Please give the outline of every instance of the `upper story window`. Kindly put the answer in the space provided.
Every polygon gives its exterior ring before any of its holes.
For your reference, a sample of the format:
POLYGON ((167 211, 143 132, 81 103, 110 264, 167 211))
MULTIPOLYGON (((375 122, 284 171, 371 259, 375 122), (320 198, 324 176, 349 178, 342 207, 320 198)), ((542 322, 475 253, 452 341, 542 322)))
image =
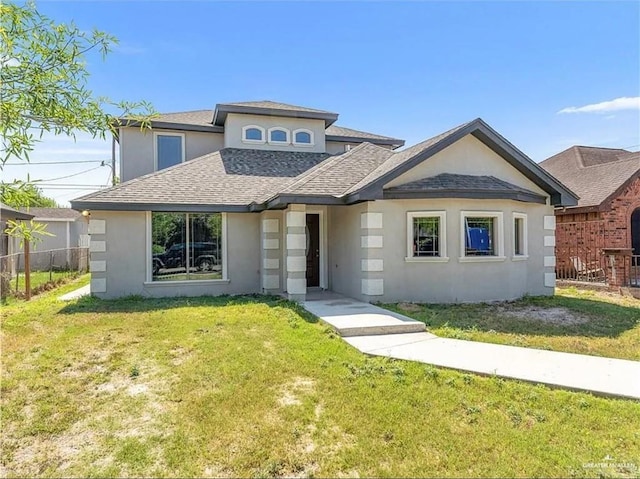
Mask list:
POLYGON ((293 132, 294 138, 294 142, 293 140, 294 145, 301 146, 312 146, 314 142, 313 132, 309 130, 305 129, 298 129, 293 132))
POLYGON ((280 143, 289 144, 289 130, 282 128, 276 127, 269 129, 269 143, 280 143))
POLYGON ((155 145, 155 162, 156 170, 160 170, 180 163, 185 160, 185 155, 184 134, 176 133, 154 133, 155 145))
POLYGON ((265 129, 261 127, 253 125, 249 125, 242 128, 242 138, 243 142, 252 143, 265 143, 265 129))

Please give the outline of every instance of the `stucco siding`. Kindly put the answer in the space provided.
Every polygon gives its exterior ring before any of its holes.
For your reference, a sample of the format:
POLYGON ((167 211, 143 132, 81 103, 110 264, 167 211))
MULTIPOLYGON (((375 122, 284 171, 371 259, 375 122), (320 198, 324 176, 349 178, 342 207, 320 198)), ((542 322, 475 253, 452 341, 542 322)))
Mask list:
POLYGON ((104 292, 92 292, 102 298, 115 298, 130 295, 140 295, 150 297, 214 295, 228 294, 258 293, 260 289, 260 252, 259 215, 246 213, 226 214, 227 270, 228 280, 214 281, 154 282, 147 281, 148 277, 147 212, 121 212, 93 211, 92 220, 106 220, 105 234, 92 235, 91 242, 104 242, 105 252, 91 252, 91 261, 106 261, 106 271, 92 274, 92 284, 106 284, 104 292))
POLYGON ((120 162, 120 171, 122 182, 153 172, 155 167, 154 146, 154 132, 159 134, 166 133, 184 133, 185 151, 185 161, 190 160, 224 148, 224 138, 222 133, 163 130, 159 129, 142 131, 138 128, 120 128, 121 155, 120 162))
POLYGON ((362 263, 361 242, 361 224, 360 213, 366 211, 367 206, 365 203, 351 206, 332 206, 328 208, 328 222, 329 286, 331 290, 358 299, 362 299, 361 284, 361 267, 362 263))
POLYGON ((545 231, 543 226, 544 216, 553 214, 553 207, 543 205, 501 200, 385 200, 368 203, 368 211, 382 212, 384 220, 383 238, 384 282, 384 294, 375 299, 381 301, 408 301, 442 303, 459 302, 471 302, 516 299, 526 294, 535 295, 553 295, 553 288, 544 286, 544 273, 553 273, 553 268, 544 267, 544 256, 553 256, 553 247, 544 246, 545 231), (461 240, 461 211, 494 211, 503 213, 504 223, 504 259, 497 261, 467 262, 460 261, 463 246, 461 240), (407 214, 411 211, 446 211, 446 241, 448 262, 412 262, 404 260, 408 256, 407 235, 407 214), (513 212, 527 214, 528 259, 513 259, 513 212))
POLYGON ((386 184, 385 187, 391 187, 444 173, 468 175, 482 175, 493 176, 516 185, 546 196, 545 192, 534 183, 520 173, 519 171, 481 142, 471 135, 468 135, 425 161, 386 184))
POLYGON ((320 120, 280 117, 259 115, 237 114, 229 113, 225 121, 224 144, 225 147, 237 148, 283 151, 325 152, 325 125, 324 120, 320 120), (254 125, 262 127, 267 132, 269 128, 278 127, 282 127, 290 130, 290 141, 293 141, 292 134, 295 129, 307 129, 313 132, 314 136, 314 144, 310 146, 281 145, 265 143, 261 144, 253 143, 246 143, 242 141, 242 128, 249 125, 254 125))

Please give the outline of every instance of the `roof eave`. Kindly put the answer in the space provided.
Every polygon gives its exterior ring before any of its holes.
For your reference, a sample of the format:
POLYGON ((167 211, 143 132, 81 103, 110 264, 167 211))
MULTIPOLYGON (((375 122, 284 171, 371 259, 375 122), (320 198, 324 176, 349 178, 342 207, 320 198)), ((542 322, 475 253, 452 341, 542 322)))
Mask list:
POLYGON ((473 190, 467 189, 450 189, 428 190, 398 190, 390 189, 384 191, 384 199, 427 199, 450 198, 479 199, 483 200, 496 199, 500 199, 511 200, 530 203, 546 204, 547 197, 532 192, 530 193, 522 191, 501 191, 477 189, 473 190))
POLYGON ((330 135, 325 135, 325 141, 348 142, 367 142, 378 145, 385 145, 392 146, 396 149, 405 145, 405 140, 390 138, 380 139, 376 138, 362 137, 352 136, 330 135))
POLYGON ((80 211, 86 210, 90 211, 94 210, 105 211, 146 211, 169 212, 192 212, 196 213, 219 212, 250 212, 249 205, 200 204, 177 204, 155 203, 135 203, 113 202, 87 201, 71 201, 71 208, 80 211))
POLYGON ((338 118, 338 114, 334 113, 312 112, 296 110, 283 110, 272 108, 248 106, 244 106, 221 104, 217 104, 214 112, 213 125, 223 127, 228 113, 247 114, 282 117, 311 119, 320 120, 324 120, 325 124, 325 128, 333 124, 338 118))

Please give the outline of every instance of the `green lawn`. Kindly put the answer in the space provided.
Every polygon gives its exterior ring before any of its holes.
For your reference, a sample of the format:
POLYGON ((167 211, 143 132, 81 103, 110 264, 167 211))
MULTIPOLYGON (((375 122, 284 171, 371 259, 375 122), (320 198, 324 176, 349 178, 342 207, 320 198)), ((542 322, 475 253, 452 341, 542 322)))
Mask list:
POLYGON ((365 357, 295 306, 279 298, 263 297, 100 301, 89 297, 65 305, 54 298, 80 284, 75 282, 29 303, 17 302, 2 309, 2 476, 166 476, 187 476, 446 477, 637 477, 640 460, 640 404, 494 378, 465 374, 414 363, 365 357))
MULTIPOLYGON (((58 283, 78 276, 77 271, 32 271, 30 274, 30 284, 32 292, 37 293, 46 283, 58 283)), ((17 284, 19 284, 17 290, 24 295, 25 287, 25 276, 24 272, 20 272, 17 284)), ((12 291, 16 291, 16 279, 15 277, 11 279, 10 285, 12 291)))
POLYGON ((640 300, 616 294, 570 288, 556 288, 556 296, 544 297, 528 297, 517 301, 500 303, 443 305, 439 304, 381 304, 385 308, 396 311, 424 322, 429 330, 438 336, 510 345, 636 360, 640 360, 640 300))

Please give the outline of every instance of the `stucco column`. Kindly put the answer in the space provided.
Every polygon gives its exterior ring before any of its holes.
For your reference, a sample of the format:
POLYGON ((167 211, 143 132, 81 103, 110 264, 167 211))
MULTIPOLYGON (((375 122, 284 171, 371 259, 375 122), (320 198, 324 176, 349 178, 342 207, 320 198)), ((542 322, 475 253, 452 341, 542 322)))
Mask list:
POLYGON ((545 215, 543 219, 544 236, 543 240, 544 260, 544 271, 543 282, 545 287, 551 288, 555 288, 556 280, 556 275, 555 271, 556 263, 556 253, 555 255, 556 238, 555 234, 556 228, 556 219, 554 215, 545 215))
POLYGON ((306 223, 306 205, 291 205, 285 213, 286 233, 286 264, 287 292, 289 300, 304 301, 306 297, 306 233, 305 229, 306 223))
POLYGON ((92 294, 101 294, 107 292, 107 280, 106 276, 107 264, 106 220, 93 218, 89 220, 88 233, 90 235, 89 252, 90 259, 89 264, 89 269, 91 273, 90 289, 92 294))
POLYGON ((282 212, 266 211, 261 214, 261 260, 262 264, 261 273, 261 286, 264 293, 271 294, 275 294, 281 292, 280 283, 280 264, 281 252, 280 237, 281 233, 280 226, 282 212))
POLYGON ((361 292, 364 297, 365 301, 373 301, 377 300, 376 296, 380 296, 384 294, 384 272, 383 249, 383 214, 379 212, 364 212, 360 214, 361 238, 361 292))

